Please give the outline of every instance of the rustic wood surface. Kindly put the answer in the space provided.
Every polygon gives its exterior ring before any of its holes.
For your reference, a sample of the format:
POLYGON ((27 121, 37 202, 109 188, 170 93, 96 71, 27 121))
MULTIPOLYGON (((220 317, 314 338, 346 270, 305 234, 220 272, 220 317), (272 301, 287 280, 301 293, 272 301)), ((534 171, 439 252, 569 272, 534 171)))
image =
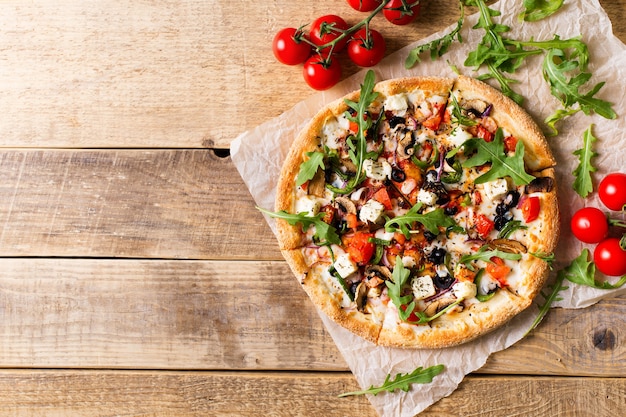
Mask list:
MULTIPOLYGON (((365 397, 336 399, 338 393, 359 388, 316 312, 285 265, 274 239, 228 156, 229 145, 237 135, 285 111, 312 92, 302 83, 299 68, 277 64, 270 53, 271 39, 279 28, 307 23, 321 14, 338 13, 355 23, 361 16, 341 0, 198 1, 84 2, 75 0, 26 2, 11 0, 0 2, 0 269, 0 414, 24 416, 292 416, 377 415, 365 397)), ((626 407, 625 297, 614 297, 583 310, 554 309, 535 332, 511 348, 493 355, 482 369, 466 378, 455 393, 431 406, 423 416, 502 416, 509 415, 620 416, 626 407)), ((394 27, 379 16, 374 21, 388 38, 389 54, 456 21, 456 0, 425 1, 420 19, 409 27, 394 27)), ((626 42, 626 0, 603 2, 618 37, 626 42)), ((356 72, 356 67, 344 63, 344 77, 356 72)))

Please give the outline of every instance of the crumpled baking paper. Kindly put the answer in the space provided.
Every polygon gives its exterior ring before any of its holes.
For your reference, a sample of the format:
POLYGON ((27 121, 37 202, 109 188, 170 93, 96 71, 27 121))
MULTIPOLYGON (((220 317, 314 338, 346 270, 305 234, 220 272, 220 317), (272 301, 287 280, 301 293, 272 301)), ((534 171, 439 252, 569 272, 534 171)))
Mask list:
MULTIPOLYGON (((586 246, 575 239, 569 230, 569 220, 574 212, 585 205, 603 208, 595 193, 585 201, 574 192, 571 186, 574 178, 571 174, 579 162, 573 151, 582 147, 583 132, 592 125, 592 132, 598 139, 593 148, 599 154, 593 161, 598 170, 594 175, 595 185, 605 174, 623 169, 621 137, 626 130, 624 118, 626 108, 626 46, 612 34, 611 22, 597 0, 568 0, 556 15, 535 23, 519 22, 517 17, 522 10, 522 1, 502 0, 490 6, 503 14, 495 20, 512 27, 505 37, 521 40, 549 40, 556 34, 562 39, 580 36, 588 46, 591 55, 589 70, 593 75, 588 88, 601 81, 608 82, 596 96, 611 103, 618 116, 617 120, 608 120, 596 115, 587 116, 581 112, 562 121, 559 126, 559 136, 548 138, 558 163, 556 171, 562 220, 560 241, 556 252, 555 271, 569 264, 586 246)), ((475 341, 455 347, 437 350, 409 350, 375 346, 337 325, 320 312, 322 319, 361 387, 379 386, 388 374, 406 373, 420 367, 444 364, 446 369, 429 384, 415 385, 408 391, 385 392, 367 397, 381 416, 413 416, 454 391, 466 375, 482 367, 490 354, 507 348, 522 338, 538 313, 538 306, 534 304, 503 327, 475 341)), ((309 97, 277 117, 237 137, 231 145, 231 157, 256 202, 260 206, 273 211, 276 186, 281 166, 293 140, 308 121, 323 105, 360 87, 366 71, 361 71, 329 90, 309 97)), ((475 76, 483 72, 462 66, 467 54, 476 47, 485 32, 471 29, 479 17, 473 14, 467 18, 462 31, 463 44, 455 42, 444 56, 433 62, 427 55, 420 64, 409 70, 404 68, 404 60, 412 48, 448 33, 450 28, 391 54, 375 68, 378 80, 407 76, 427 75, 456 76, 450 65, 456 66, 464 75, 475 76)), ((513 88, 525 97, 524 107, 545 131, 544 119, 562 106, 551 94, 541 74, 542 54, 531 58, 512 76, 519 81, 513 88)), ((600 290, 568 283, 569 289, 561 293, 563 300, 553 305, 565 308, 579 308, 588 306, 605 297, 614 296, 626 290, 600 290)), ((274 220, 267 218, 270 226, 275 233, 274 220)))

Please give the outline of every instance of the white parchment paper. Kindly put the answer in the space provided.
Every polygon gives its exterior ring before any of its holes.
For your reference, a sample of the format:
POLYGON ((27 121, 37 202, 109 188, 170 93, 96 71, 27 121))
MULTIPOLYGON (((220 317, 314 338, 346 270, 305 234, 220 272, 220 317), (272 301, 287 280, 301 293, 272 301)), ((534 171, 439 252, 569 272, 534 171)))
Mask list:
MULTIPOLYGON (((572 237, 568 227, 571 215, 584 205, 602 207, 595 193, 585 201, 572 190, 573 172, 579 162, 572 152, 582 147, 583 132, 593 123, 592 132, 598 139, 593 149, 599 154, 593 161, 598 170, 594 175, 595 184, 607 173, 624 169, 622 136, 626 130, 624 118, 626 111, 626 46, 612 34, 611 22, 597 0, 568 0, 558 14, 537 23, 520 23, 517 18, 522 9, 522 1, 502 0, 490 7, 501 11, 503 15, 496 20, 511 27, 508 38, 522 40, 546 40, 558 35, 563 39, 580 36, 589 47, 591 55, 589 69, 593 74, 589 87, 601 81, 608 82, 596 96, 613 103, 619 118, 610 121, 596 115, 589 116, 579 113, 561 122, 558 136, 550 139, 552 149, 558 161, 557 176, 562 223, 560 241, 556 251, 555 271, 566 265, 586 247, 572 237)), ((407 373, 416 368, 444 364, 446 368, 431 384, 416 385, 408 392, 383 393, 368 398, 381 416, 414 416, 438 400, 452 393, 467 374, 482 367, 492 353, 505 349, 521 339, 538 313, 537 305, 533 305, 502 328, 473 342, 456 347, 438 350, 407 350, 375 346, 337 325, 320 312, 322 319, 361 387, 379 386, 388 374, 407 373)), ((231 145, 231 157, 257 204, 273 211, 276 185, 282 163, 294 138, 313 115, 325 104, 359 88, 366 71, 362 71, 347 79, 330 90, 312 95, 281 115, 236 138, 231 145)), ((414 46, 439 37, 448 30, 432 35, 389 56, 375 68, 378 80, 407 76, 426 75, 455 76, 447 61, 466 75, 479 75, 473 69, 462 66, 467 54, 476 47, 485 32, 471 29, 477 20, 477 15, 467 17, 462 33, 464 43, 454 43, 446 55, 434 62, 427 57, 413 69, 404 69, 404 60, 414 46)), ((527 60, 525 64, 513 77, 520 81, 513 88, 525 97, 524 107, 543 128, 542 121, 560 107, 541 75, 541 55, 527 60)), ((569 284, 569 290, 562 292, 563 300, 554 306, 568 308, 579 308, 588 306, 607 296, 613 296, 626 290, 600 290, 569 284)), ((274 222, 268 218, 268 223, 275 232, 274 222)))

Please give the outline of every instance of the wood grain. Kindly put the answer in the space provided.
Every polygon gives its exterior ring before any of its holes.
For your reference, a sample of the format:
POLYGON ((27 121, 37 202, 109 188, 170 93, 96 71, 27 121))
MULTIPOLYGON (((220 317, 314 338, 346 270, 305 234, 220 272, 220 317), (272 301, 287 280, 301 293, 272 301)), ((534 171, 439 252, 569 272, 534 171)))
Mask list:
MULTIPOLYGON (((337 399, 339 393, 359 389, 351 374, 341 373, 157 372, 117 371, 25 371, 0 371, 0 412, 16 416, 106 416, 113 415, 194 417, 199 416, 305 416, 316 417, 353 416, 376 417, 376 412, 364 396, 337 399)), ((479 377, 471 376, 463 381, 457 391, 428 408, 420 416, 431 417, 466 416, 497 417, 518 415, 531 416, 584 416, 611 417, 621 414, 626 404, 626 378, 479 377), (514 401, 511 396, 503 396, 503 390, 513 393, 514 401)))
MULTIPOLYGON (((84 259, 4 259, 0 286, 0 302, 3 319, 0 323, 0 367, 79 368, 309 370, 348 370, 346 365, 311 304, 284 262, 237 261, 88 260, 84 259)), ((496 374, 622 376, 626 373, 626 348, 621 342, 625 330, 626 304, 623 297, 604 301, 583 311, 553 309, 544 322, 532 335, 511 348, 493 355, 481 372, 496 374)))
MULTIPOLYGON (((131 4, 125 1, 87 2, 72 0, 61 2, 44 1, 29 3, 13 0, 0 2, 0 42, 2 54, 0 109, 3 119, 0 129, 0 147, 188 148, 209 147, 226 148, 237 135, 281 113, 314 92, 302 81, 300 66, 288 67, 275 62, 271 52, 271 39, 280 28, 305 24, 324 14, 337 12, 353 24, 365 16, 352 10, 345 1, 323 0, 308 3, 274 0, 258 2, 251 8, 246 0, 230 1, 144 1, 131 4), (289 94, 284 94, 284 85, 289 85, 289 94)), ((373 25, 387 36, 388 54, 452 24, 457 18, 457 0, 424 1, 421 16, 409 27, 393 26, 381 16, 374 17, 373 25)), ((626 28, 621 24, 626 1, 608 2, 603 2, 615 25, 615 35, 626 41, 626 28)), ((343 68, 344 78, 356 72, 357 68, 345 62, 343 68)))
POLYGON ((276 240, 260 213, 256 209, 250 195, 229 158, 219 158, 210 150, 0 150, 0 256, 62 256, 207 259, 282 259, 276 240))

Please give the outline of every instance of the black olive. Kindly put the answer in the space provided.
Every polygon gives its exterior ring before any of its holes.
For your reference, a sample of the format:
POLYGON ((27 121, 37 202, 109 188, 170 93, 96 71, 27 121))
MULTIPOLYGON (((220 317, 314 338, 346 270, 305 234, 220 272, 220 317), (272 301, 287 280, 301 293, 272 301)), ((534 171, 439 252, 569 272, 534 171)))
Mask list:
POLYGON ((513 190, 508 192, 503 200, 503 204, 507 207, 510 208, 514 207, 518 204, 520 196, 519 192, 515 190, 513 190))
POLYGON ((503 215, 509 211, 509 208, 503 201, 496 206, 496 214, 499 215, 503 215))
POLYGON ((431 252, 428 256, 428 260, 434 264, 437 265, 443 264, 445 262, 445 258, 447 253, 445 249, 444 248, 436 247, 431 252))
POLYGON ((425 178, 425 182, 434 184, 439 182, 437 177, 438 175, 436 171, 434 170, 429 170, 426 174, 425 178))
POLYGON ((499 231, 503 229, 509 221, 511 221, 513 217, 511 213, 507 212, 501 215, 497 215, 494 219, 494 225, 495 229, 499 231))
POLYGON ((396 182, 403 182, 406 178, 406 174, 400 168, 394 167, 393 166, 391 175, 391 179, 396 182))
POLYGON ((449 205, 451 206, 446 206, 444 209, 444 214, 446 214, 448 216, 452 216, 458 213, 458 206, 454 205, 449 205))
POLYGON ((450 197, 447 192, 444 194, 438 194, 438 198, 436 202, 437 205, 442 206, 446 204, 450 201, 450 197))
POLYGON ((435 286, 443 290, 447 289, 451 286, 454 281, 454 279, 448 272, 445 276, 441 276, 437 274, 436 274, 434 279, 433 280, 435 286))
POLYGON ((356 292, 358 285, 361 283, 359 282, 355 282, 350 285, 349 290, 354 299, 355 294, 356 296, 356 292))
POLYGON ((405 119, 402 117, 396 116, 392 116, 388 121, 390 128, 394 129, 397 125, 401 124, 405 124, 405 119))
POLYGON ((424 232, 424 236, 428 242, 431 242, 437 238, 437 235, 434 234, 427 230, 425 231, 424 232))

